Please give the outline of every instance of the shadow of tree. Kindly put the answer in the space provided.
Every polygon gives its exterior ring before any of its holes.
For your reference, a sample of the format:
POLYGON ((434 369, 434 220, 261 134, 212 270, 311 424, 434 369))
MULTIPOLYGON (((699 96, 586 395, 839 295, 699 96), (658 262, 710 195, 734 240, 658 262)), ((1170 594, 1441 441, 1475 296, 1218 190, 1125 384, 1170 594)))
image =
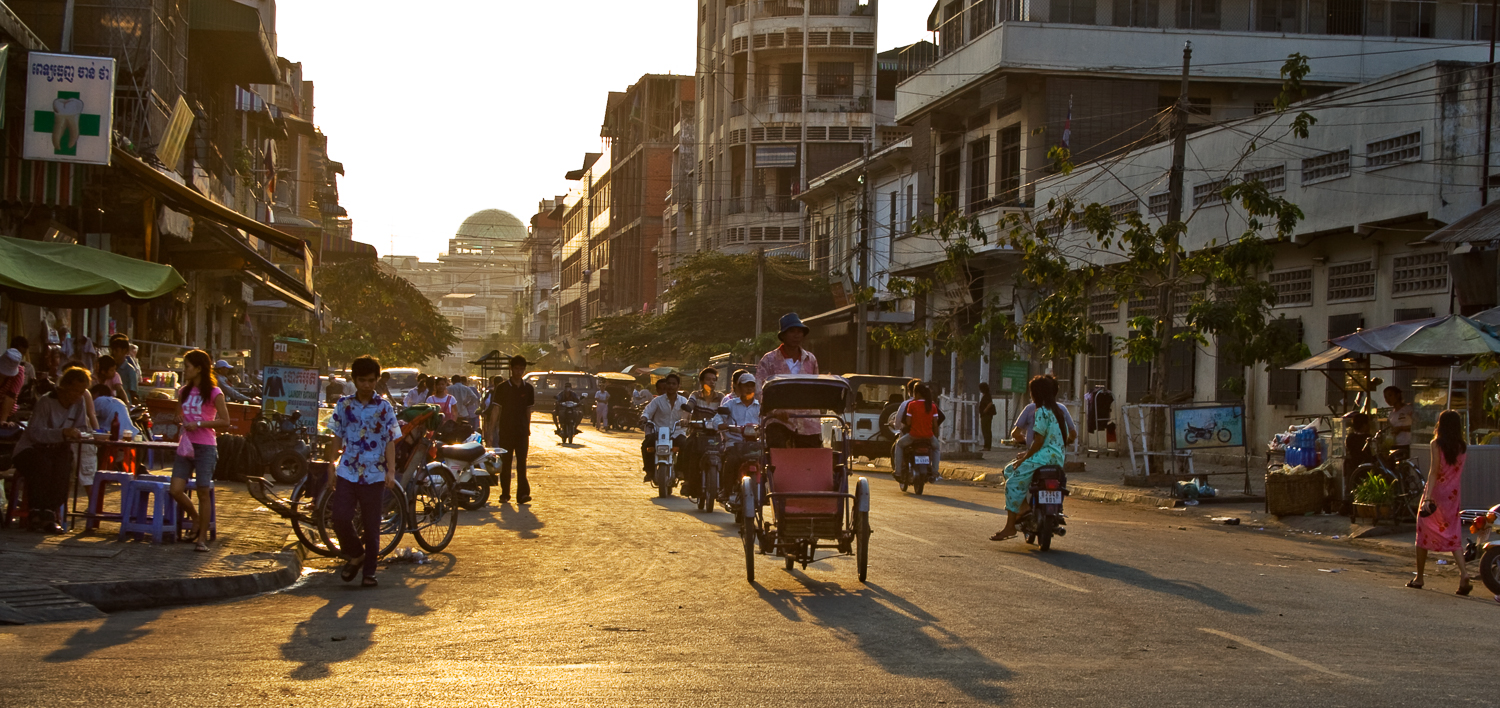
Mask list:
POLYGON ((430 555, 431 562, 427 565, 389 566, 379 575, 382 584, 375 588, 364 588, 356 583, 346 584, 340 582, 332 575, 299 589, 294 593, 326 598, 326 603, 305 620, 298 623, 280 649, 283 658, 298 663, 287 678, 302 681, 322 679, 331 675, 333 665, 357 659, 374 644, 373 635, 378 626, 370 617, 373 609, 417 618, 433 610, 421 597, 429 582, 449 574, 456 565, 456 558, 449 553, 430 555))
POLYGON ((145 627, 162 615, 164 609, 111 613, 97 626, 79 628, 76 632, 65 640, 63 646, 56 649, 42 659, 49 663, 65 663, 82 659, 99 650, 128 644, 151 634, 152 630, 145 627))
POLYGON ((811 620, 833 632, 836 637, 863 653, 890 674, 915 678, 940 680, 978 701, 1002 703, 1009 695, 1003 683, 1014 675, 1009 669, 994 661, 941 625, 941 621, 916 605, 873 583, 851 590, 837 583, 818 582, 795 570, 791 573, 801 585, 799 590, 772 589, 756 584, 760 597, 789 621, 811 620))
POLYGON ((1118 581, 1146 590, 1170 595, 1202 604, 1221 611, 1242 615, 1261 614, 1261 610, 1238 601, 1220 591, 1194 581, 1176 580, 1163 578, 1141 569, 1090 556, 1062 550, 1054 550, 1047 553, 1037 553, 1032 556, 1035 560, 1058 568, 1118 581))

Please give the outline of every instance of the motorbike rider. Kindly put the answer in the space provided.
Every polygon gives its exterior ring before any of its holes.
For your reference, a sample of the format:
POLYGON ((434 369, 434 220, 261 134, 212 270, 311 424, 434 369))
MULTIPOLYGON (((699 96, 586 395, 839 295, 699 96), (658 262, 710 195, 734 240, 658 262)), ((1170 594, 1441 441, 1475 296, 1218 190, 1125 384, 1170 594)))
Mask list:
POLYGON ((579 394, 573 390, 571 382, 565 382, 562 391, 556 396, 556 403, 559 405, 554 406, 553 415, 554 426, 560 430, 562 429, 562 423, 560 417, 563 408, 560 404, 568 402, 579 404, 581 400, 579 394))
MULTIPOLYGON (((681 409, 686 399, 679 395, 680 377, 674 372, 661 379, 659 383, 663 392, 652 400, 642 412, 642 428, 644 436, 641 450, 645 475, 643 481, 650 484, 654 481, 655 445, 658 427, 669 427, 684 420, 687 414, 681 409)), ((680 448, 685 440, 684 436, 678 435, 673 438, 674 445, 680 448)))
POLYGON ((934 480, 938 478, 937 472, 940 460, 940 444, 937 438, 937 432, 946 417, 932 400, 931 389, 926 383, 917 383, 914 388, 914 398, 903 406, 901 413, 901 427, 904 432, 893 446, 892 454, 893 470, 898 471, 903 470, 906 448, 915 440, 925 438, 931 440, 931 465, 934 480))
POLYGON ((738 468, 745 454, 742 445, 744 441, 740 428, 749 425, 761 425, 760 403, 756 395, 757 384, 753 374, 743 371, 736 379, 734 386, 734 393, 724 399, 720 405, 728 410, 728 415, 720 417, 728 452, 724 459, 724 470, 734 470, 738 468))
POLYGON ((219 382, 219 387, 228 401, 235 403, 250 403, 252 399, 231 386, 228 381, 235 371, 235 367, 226 360, 220 359, 214 363, 215 374, 219 382))
MULTIPOLYGON (((714 390, 720 374, 715 367, 706 367, 700 371, 697 378, 698 388, 687 398, 693 410, 688 416, 693 419, 715 419, 722 397, 714 390)), ((699 464, 705 451, 703 442, 699 436, 694 435, 687 438, 681 459, 683 463, 681 467, 684 482, 682 494, 689 497, 697 497, 701 480, 699 464)))

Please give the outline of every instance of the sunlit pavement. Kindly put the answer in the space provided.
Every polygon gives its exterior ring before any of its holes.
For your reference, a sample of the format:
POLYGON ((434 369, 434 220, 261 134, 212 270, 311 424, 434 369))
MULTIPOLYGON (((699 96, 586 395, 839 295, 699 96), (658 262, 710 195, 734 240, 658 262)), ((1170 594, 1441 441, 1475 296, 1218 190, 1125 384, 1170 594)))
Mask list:
POLYGON ((285 705, 751 705, 1309 705, 1492 705, 1494 688, 1487 674, 1500 608, 1480 585, 1471 598, 1454 597, 1455 571, 1439 567, 1422 592, 1403 588, 1408 561, 1344 547, 1288 539, 1249 527, 1214 526, 1199 512, 1171 512, 1084 502, 1070 503, 1071 532, 1044 555, 1018 541, 990 543, 1003 502, 1001 490, 947 483, 930 487, 924 498, 901 493, 887 477, 873 476, 871 582, 859 583, 852 558, 835 558, 787 573, 777 558, 760 556, 755 586, 745 582, 742 552, 728 513, 702 514, 680 497, 661 501, 640 480, 637 435, 584 432, 571 449, 558 445, 548 425, 533 430, 533 503, 465 512, 454 543, 431 564, 384 567, 379 589, 360 589, 323 570, 284 592, 215 605, 115 614, 104 620, 0 629, 0 706, 285 705))

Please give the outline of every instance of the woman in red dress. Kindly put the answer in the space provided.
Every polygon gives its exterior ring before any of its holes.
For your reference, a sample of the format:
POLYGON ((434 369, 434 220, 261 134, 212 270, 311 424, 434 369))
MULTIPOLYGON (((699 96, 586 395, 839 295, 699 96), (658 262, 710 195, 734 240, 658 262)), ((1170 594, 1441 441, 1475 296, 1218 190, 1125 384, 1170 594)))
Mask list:
POLYGON ((1468 595, 1473 588, 1466 570, 1462 548, 1462 527, 1460 521, 1460 481, 1466 458, 1466 447, 1460 414, 1452 409, 1440 414, 1431 446, 1431 470, 1419 507, 1416 536, 1417 554, 1417 567, 1415 578, 1406 586, 1419 589, 1423 586, 1425 564, 1428 552, 1451 552, 1461 575, 1457 595, 1468 595))

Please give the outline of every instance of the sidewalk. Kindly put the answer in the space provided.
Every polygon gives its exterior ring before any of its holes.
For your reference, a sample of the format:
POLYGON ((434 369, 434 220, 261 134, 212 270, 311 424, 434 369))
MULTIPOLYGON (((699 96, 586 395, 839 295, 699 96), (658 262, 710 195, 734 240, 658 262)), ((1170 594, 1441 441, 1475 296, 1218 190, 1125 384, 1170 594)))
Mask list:
MULTIPOLYGON (((97 617, 103 612, 210 601, 263 592, 287 586, 299 578, 302 566, 288 522, 254 501, 242 483, 225 481, 217 485, 217 540, 210 543, 211 553, 194 552, 192 544, 172 543, 154 545, 147 541, 117 541, 118 523, 104 523, 93 533, 82 533, 83 520, 75 520, 75 533, 52 536, 12 528, 0 530, 0 625, 97 617)), ((116 508, 118 498, 107 501, 106 508, 116 508)))

